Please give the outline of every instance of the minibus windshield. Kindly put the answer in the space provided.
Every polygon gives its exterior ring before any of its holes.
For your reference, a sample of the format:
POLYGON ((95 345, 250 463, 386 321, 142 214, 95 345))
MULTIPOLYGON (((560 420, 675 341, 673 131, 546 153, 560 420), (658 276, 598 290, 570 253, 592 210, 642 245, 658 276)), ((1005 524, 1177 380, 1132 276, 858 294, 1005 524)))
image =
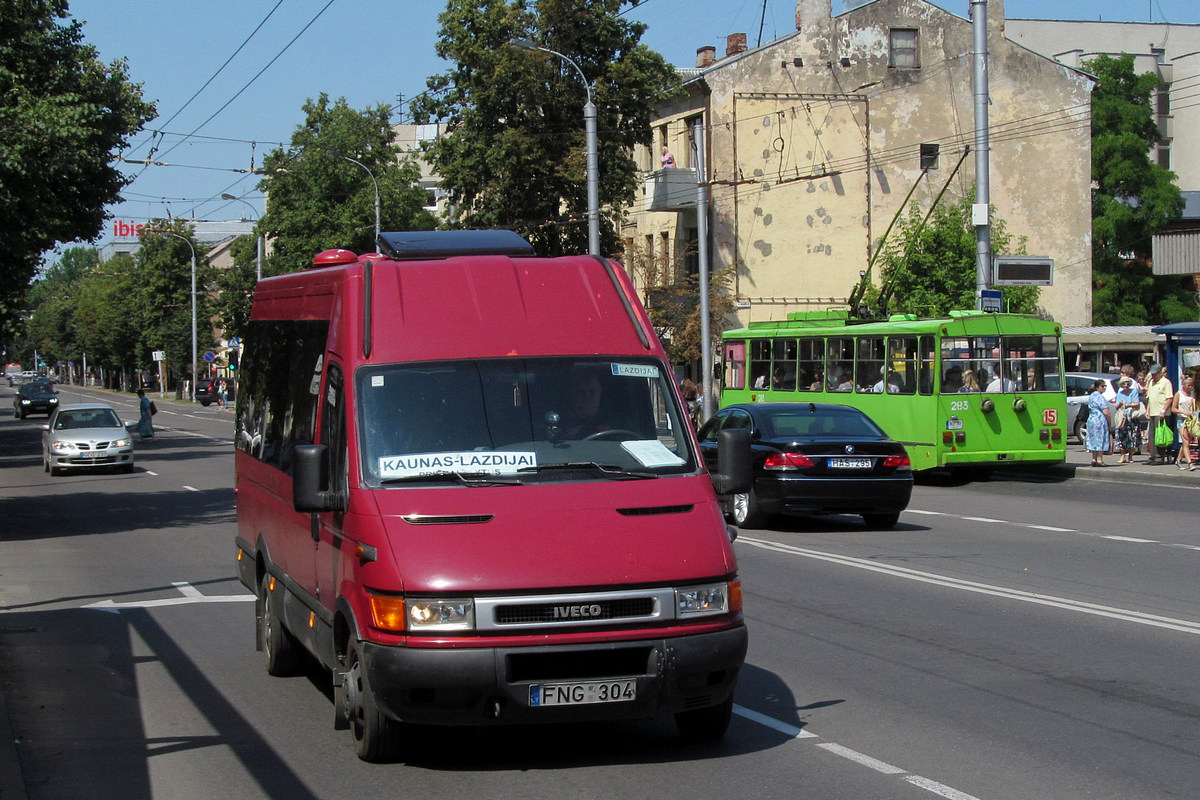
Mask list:
MULTIPOLYGON (((523 482, 641 479, 694 472, 697 467, 688 432, 689 419, 681 412, 671 385, 672 375, 650 358, 584 358, 493 359, 411 363, 360 368, 355 376, 362 475, 366 485, 411 486, 426 478, 449 484, 437 476, 507 476, 523 482)), ((505 485, 516 481, 506 480, 485 485, 505 485)))

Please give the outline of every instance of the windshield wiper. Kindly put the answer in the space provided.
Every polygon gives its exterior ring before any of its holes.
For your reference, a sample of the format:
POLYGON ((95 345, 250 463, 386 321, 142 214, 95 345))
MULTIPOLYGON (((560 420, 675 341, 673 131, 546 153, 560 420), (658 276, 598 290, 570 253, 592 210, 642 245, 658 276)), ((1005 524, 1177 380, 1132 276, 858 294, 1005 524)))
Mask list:
POLYGON ((537 473, 561 471, 590 470, 607 479, 614 480, 653 479, 660 477, 657 473, 640 471, 628 470, 618 465, 602 464, 595 462, 568 462, 519 468, 520 473, 532 472, 537 473))
POLYGON ((415 482, 456 482, 463 486, 476 487, 507 485, 519 485, 523 482, 518 477, 509 475, 495 475, 483 473, 439 472, 439 473, 411 475, 389 478, 381 480, 381 485, 386 485, 415 482))

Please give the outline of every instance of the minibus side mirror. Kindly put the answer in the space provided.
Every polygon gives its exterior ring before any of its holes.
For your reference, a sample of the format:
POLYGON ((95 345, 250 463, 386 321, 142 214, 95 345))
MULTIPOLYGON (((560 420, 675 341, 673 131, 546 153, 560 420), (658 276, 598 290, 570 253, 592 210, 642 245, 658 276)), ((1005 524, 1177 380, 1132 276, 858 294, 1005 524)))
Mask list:
POLYGON ((293 452, 293 503, 295 511, 306 512, 320 512, 341 510, 344 505, 344 498, 337 493, 329 490, 327 485, 328 465, 328 448, 324 445, 297 445, 293 452))
POLYGON ((717 494, 722 495, 747 492, 752 486, 752 469, 751 432, 749 428, 721 430, 718 434, 718 472, 711 475, 712 483, 717 494))

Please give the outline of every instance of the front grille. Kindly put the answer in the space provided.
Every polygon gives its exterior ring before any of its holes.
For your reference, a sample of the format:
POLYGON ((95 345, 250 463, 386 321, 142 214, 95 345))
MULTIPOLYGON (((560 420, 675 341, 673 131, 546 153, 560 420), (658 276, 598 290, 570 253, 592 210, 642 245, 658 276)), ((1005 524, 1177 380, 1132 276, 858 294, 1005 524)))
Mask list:
POLYGON ((110 443, 106 441, 104 442, 97 442, 92 444, 86 443, 78 443, 77 446, 79 450, 87 450, 91 449, 100 450, 107 449, 110 443))
POLYGON ((675 592, 671 587, 624 591, 476 598, 476 623, 480 630, 515 632, 523 630, 563 629, 571 627, 653 623, 674 619, 675 592))
POLYGON ((653 614, 655 604, 653 598, 630 598, 595 603, 581 602, 501 606, 496 609, 496 623, 504 625, 516 625, 534 623, 555 623, 623 619, 634 617, 647 617, 653 614))

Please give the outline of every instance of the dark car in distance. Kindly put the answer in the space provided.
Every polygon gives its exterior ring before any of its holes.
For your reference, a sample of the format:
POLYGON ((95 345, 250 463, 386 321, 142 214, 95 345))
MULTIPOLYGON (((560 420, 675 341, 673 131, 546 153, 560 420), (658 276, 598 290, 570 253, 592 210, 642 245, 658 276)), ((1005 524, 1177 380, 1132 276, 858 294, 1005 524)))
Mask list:
POLYGON ((832 403, 778 403, 733 404, 718 411, 699 431, 700 447, 710 470, 717 471, 717 437, 721 429, 750 428, 754 482, 749 492, 721 497, 727 517, 740 528, 761 527, 772 515, 858 514, 872 528, 892 528, 910 500, 913 484, 912 464, 903 445, 891 439, 867 414, 853 408, 832 403))
POLYGON ((58 398, 49 382, 36 381, 21 384, 13 399, 14 415, 17 419, 22 419, 31 414, 44 414, 48 416, 58 407, 58 398))

